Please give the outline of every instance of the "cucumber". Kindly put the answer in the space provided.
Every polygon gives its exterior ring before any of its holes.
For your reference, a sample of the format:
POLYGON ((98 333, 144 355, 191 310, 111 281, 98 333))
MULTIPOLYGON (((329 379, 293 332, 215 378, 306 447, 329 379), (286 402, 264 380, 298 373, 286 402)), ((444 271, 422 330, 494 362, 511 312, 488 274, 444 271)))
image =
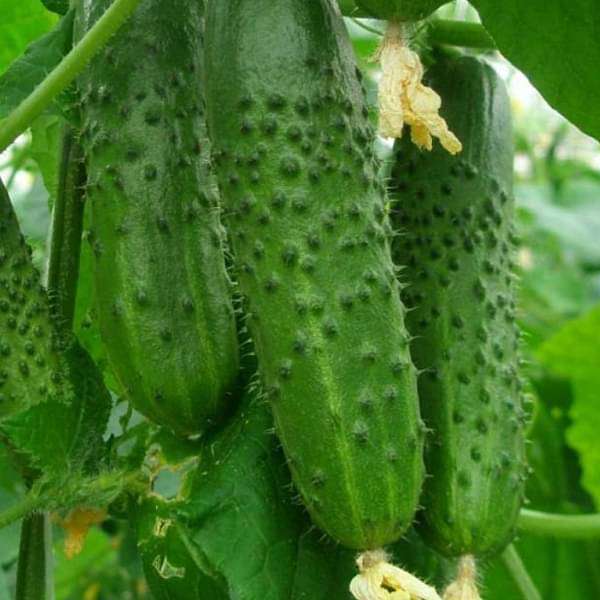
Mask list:
POLYGON ((207 74, 207 112, 215 164, 249 330, 254 340, 263 388, 272 405, 276 427, 296 485, 314 521, 334 539, 353 549, 374 548, 397 540, 412 521, 421 486, 423 426, 419 416, 415 369, 409 354, 409 341, 389 246, 384 187, 377 177, 372 145, 375 135, 368 121, 364 95, 342 19, 330 0, 225 0, 209 3, 206 28, 207 74))
POLYGON ((445 3, 449 0, 355 0, 358 7, 363 9, 372 16, 379 19, 399 21, 414 21, 423 19, 427 17, 445 3))
POLYGON ((60 342, 50 322, 48 298, 44 289, 40 284, 39 274, 32 264, 31 252, 22 235, 6 189, 0 180, 0 432, 4 421, 36 405, 67 396, 68 392, 65 382, 65 363, 59 351, 60 342))
MULTIPOLYGON (((217 421, 228 409, 228 394, 237 378, 239 358, 230 282, 226 272, 215 185, 208 165, 209 149, 206 135, 201 80, 203 65, 202 46, 203 2, 143 0, 134 14, 80 78, 82 135, 88 171, 87 198, 91 201, 92 229, 99 325, 111 364, 133 406, 148 417, 182 435, 198 434, 217 421)), ((76 34, 79 38, 103 13, 111 1, 78 0, 76 34)))
POLYGON ((425 372, 419 380, 420 405, 426 423, 433 431, 424 457, 428 472, 422 499, 421 529, 429 543, 444 555, 489 554, 500 551, 513 537, 517 515, 523 500, 525 473, 524 427, 525 419, 519 375, 519 334, 515 320, 513 160, 513 148, 510 103, 504 84, 492 67, 474 57, 442 58, 429 71, 430 85, 442 96, 442 114, 463 144, 463 153, 453 157, 437 145, 431 153, 421 153, 407 140, 397 140, 392 178, 394 205, 392 222, 399 232, 393 247, 396 264, 407 265, 403 275, 410 283, 402 297, 410 309, 407 323, 413 338, 411 349, 416 365, 425 372))

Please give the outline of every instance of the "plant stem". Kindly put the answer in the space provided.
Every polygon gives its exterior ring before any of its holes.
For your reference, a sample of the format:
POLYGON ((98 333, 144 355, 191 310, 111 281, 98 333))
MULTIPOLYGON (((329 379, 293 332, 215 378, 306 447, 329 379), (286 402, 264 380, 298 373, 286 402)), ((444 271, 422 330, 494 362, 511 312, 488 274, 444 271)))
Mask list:
POLYGON ((337 0, 341 11, 344 16, 353 17, 369 17, 369 15, 362 9, 356 6, 355 0, 337 0))
POLYGON ((384 32, 368 25, 355 18, 352 18, 352 20, 356 25, 365 30, 371 33, 373 33, 381 37, 384 35, 384 32))
POLYGON ((54 600, 52 552, 52 531, 48 513, 33 513, 25 518, 22 523, 17 576, 15 600, 54 600))
POLYGON ((493 39, 487 31, 481 24, 472 22, 441 19, 434 19, 427 24, 428 30, 428 39, 431 44, 436 45, 447 45, 477 49, 484 50, 496 50, 496 45, 493 39))
POLYGON ((83 69, 91 59, 104 45, 136 8, 140 0, 116 0, 81 40, 63 59, 59 64, 29 96, 5 119, 0 128, 0 153, 20 134, 23 133, 35 118, 41 114, 54 98, 68 86, 83 69))
POLYGON ((521 530, 531 534, 566 539, 596 539, 600 538, 600 514, 576 515, 565 515, 541 512, 532 510, 522 509, 519 518, 519 526, 521 530))
POLYGON ((42 497, 34 493, 30 493, 22 499, 22 501, 0 513, 0 529, 1 529, 17 521, 38 509, 42 506, 44 502, 42 497))
POLYGON ((502 561, 512 577, 524 600, 542 600, 540 593, 532 580, 515 547, 511 543, 502 554, 502 561))
POLYGON ((71 331, 74 316, 79 268, 84 207, 83 192, 86 180, 86 176, 82 150, 71 127, 66 125, 63 137, 57 196, 53 210, 52 226, 47 281, 48 290, 54 316, 65 330, 71 331))
POLYGON ((70 500, 66 502, 56 500, 56 488, 49 489, 49 493, 41 492, 34 487, 20 502, 0 513, 0 529, 5 527, 36 511, 44 509, 53 510, 58 507, 65 509, 80 505, 85 505, 89 502, 95 503, 99 501, 108 504, 127 488, 138 494, 146 491, 145 482, 137 470, 129 472, 120 471, 108 472, 90 477, 72 480, 64 484, 62 491, 70 500))

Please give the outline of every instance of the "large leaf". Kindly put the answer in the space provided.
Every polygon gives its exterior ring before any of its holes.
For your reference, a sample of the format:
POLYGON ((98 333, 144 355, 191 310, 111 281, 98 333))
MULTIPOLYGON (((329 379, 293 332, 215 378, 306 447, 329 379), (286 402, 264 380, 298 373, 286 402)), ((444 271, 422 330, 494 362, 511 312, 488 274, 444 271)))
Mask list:
MULTIPOLYGON (((71 11, 61 19, 54 29, 39 39, 33 42, 21 56, 15 60, 0 78, 0 119, 4 118, 25 99, 56 65, 61 61, 63 56, 70 50, 72 44, 73 12, 71 11)), ((9 0, 0 0, 2 23, 0 27, 0 39, 4 40, 0 48, 4 49, 5 38, 2 31, 5 20, 4 5, 8 3, 12 6, 25 6, 33 2, 38 4, 40 0, 20 0, 16 2, 9 0)), ((58 104, 54 103, 51 108, 60 112, 58 104)))
POLYGON ((13 61, 24 49, 29 43, 50 29, 57 18, 47 11, 38 0, 0 0, 0 13, 2 17, 0 21, 0 60, 0 73, 4 71, 9 63, 13 61))
POLYGON ((568 433, 568 441, 579 453, 583 470, 583 485, 594 498, 600 508, 600 438, 597 433, 600 429, 600 412, 598 408, 600 404, 600 343, 600 305, 581 317, 568 323, 540 348, 540 359, 557 374, 571 380, 574 391, 574 401, 571 412, 572 425, 568 433))
POLYGON ((76 342, 68 347, 65 357, 70 376, 72 393, 68 401, 51 401, 39 403, 2 421, 2 427, 8 438, 21 455, 27 456, 29 467, 33 466, 54 480, 61 480, 77 471, 90 472, 98 471, 104 455, 103 435, 105 431, 111 404, 110 396, 104 385, 100 374, 87 353, 76 342))
POLYGON ((598 67, 600 63, 600 46, 598 39, 600 28, 600 13, 597 0, 470 0, 477 9, 485 26, 494 38, 501 52, 528 77, 549 103, 583 131, 600 139, 600 82, 598 67))
MULTIPOLYGON (((153 492, 137 510, 140 549, 143 557, 148 581, 157 598, 222 598, 226 589, 228 597, 242 600, 348 600, 348 584, 355 573, 355 553, 336 545, 312 525, 306 512, 297 501, 279 444, 272 432, 272 419, 268 407, 261 401, 247 397, 238 413, 228 427, 191 454, 187 461, 164 439, 154 438, 154 460, 159 445, 162 466, 153 488, 153 492)), ((407 539, 392 547, 393 558, 415 573, 433 580, 446 581, 447 564, 426 549, 413 532, 409 532, 407 539)))

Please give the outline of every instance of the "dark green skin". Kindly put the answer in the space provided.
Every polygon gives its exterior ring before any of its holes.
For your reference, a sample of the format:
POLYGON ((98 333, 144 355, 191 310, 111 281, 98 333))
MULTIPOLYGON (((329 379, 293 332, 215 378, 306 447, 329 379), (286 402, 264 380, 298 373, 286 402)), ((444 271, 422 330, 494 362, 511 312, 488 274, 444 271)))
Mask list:
POLYGON ((22 235, 6 189, 0 180, 0 439, 2 435, 2 420, 43 402, 63 396, 64 364, 57 350, 57 339, 50 322, 48 301, 45 290, 40 284, 39 274, 32 264, 31 252, 22 235))
POLYGON ((384 213, 385 192, 377 177, 372 148, 374 133, 368 122, 364 97, 342 19, 329 0, 224 0, 210 3, 207 16, 207 109, 214 156, 239 281, 264 388, 272 404, 276 427, 297 487, 314 521, 334 539, 351 548, 370 549, 396 541, 412 522, 423 475, 422 454, 423 435, 416 390, 416 372, 410 358, 408 339, 388 242, 388 223, 384 213))
POLYGON ((523 499, 525 474, 524 416, 518 366, 519 333, 515 321, 513 161, 512 127, 509 98, 503 83, 490 66, 472 56, 440 60, 429 72, 429 84, 442 96, 442 114, 463 145, 462 153, 453 157, 437 144, 431 153, 419 151, 408 139, 397 140, 392 180, 395 198, 392 220, 399 232, 394 245, 396 263, 407 266, 401 277, 412 284, 404 290, 403 298, 410 310, 407 323, 414 338, 410 347, 417 367, 426 371, 418 380, 422 414, 432 432, 426 450, 427 477, 422 498, 421 529, 430 545, 445 555, 488 554, 500 551, 513 537, 517 515, 523 499))
MULTIPOLYGON (((113 367, 134 406, 148 417, 182 435, 197 434, 221 417, 229 405, 227 396, 237 376, 239 360, 230 284, 226 273, 215 186, 208 164, 209 151, 205 126, 201 79, 202 69, 203 2, 183 0, 144 0, 131 18, 79 79, 83 119, 82 141, 86 154, 89 180, 88 197, 92 208, 93 242, 100 328, 113 367)), ((76 32, 80 37, 111 3, 107 0, 79 0, 76 32)))
POLYGON ((445 3, 449 0, 356 0, 356 4, 372 16, 379 19, 399 21, 415 21, 423 19, 427 17, 445 3))

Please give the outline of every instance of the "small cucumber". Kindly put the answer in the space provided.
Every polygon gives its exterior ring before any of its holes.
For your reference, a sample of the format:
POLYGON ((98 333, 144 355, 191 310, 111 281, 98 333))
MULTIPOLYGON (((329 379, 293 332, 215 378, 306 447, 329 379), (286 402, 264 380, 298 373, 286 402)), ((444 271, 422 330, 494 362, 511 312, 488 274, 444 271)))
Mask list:
POLYGON ((357 5, 365 10, 372 16, 379 19, 401 21, 414 21, 423 19, 427 17, 445 3, 449 0, 356 0, 357 5))
POLYGON ((32 264, 31 252, 22 235, 6 189, 0 180, 0 429, 4 420, 31 407, 66 395, 67 391, 64 378, 65 368, 64 360, 58 351, 59 341, 50 321, 48 300, 45 289, 41 286, 39 274, 32 264))
POLYGON ((384 187, 375 174, 377 167, 372 148, 374 133, 370 125, 358 73, 342 19, 330 0, 225 0, 209 3, 207 18, 207 112, 215 162, 247 320, 255 346, 264 389, 271 402, 278 432, 296 485, 314 521, 332 537, 350 548, 369 549, 396 541, 411 523, 421 488, 423 427, 419 416, 415 369, 409 355, 409 341, 389 246, 384 187))
MULTIPOLYGON (((22 236, 16 216, 5 188, 0 181, 0 440, 7 445, 26 480, 30 481, 42 472, 63 475, 79 471, 94 472, 104 453, 103 436, 110 412, 111 400, 99 370, 71 333, 70 326, 72 306, 62 302, 61 293, 76 282, 73 278, 68 285, 58 277, 52 277, 49 284, 53 299, 51 304, 31 259, 31 251, 22 236)), ((69 203, 68 213, 74 213, 72 201, 57 197, 56 206, 69 203)), ((77 263, 78 243, 70 238, 66 245, 73 246, 75 253, 70 259, 77 263)), ((70 176, 59 187, 59 194, 69 194, 74 188, 64 183, 70 176)), ((59 252, 56 256, 63 267, 68 261, 67 254, 59 252)), ((55 220, 53 250, 59 246, 55 220)), ((73 264, 69 268, 74 274, 79 269, 73 264)), ((71 154, 67 143, 67 160, 71 154)), ((74 297, 74 291, 67 294, 74 297)))
MULTIPOLYGON (((143 0, 132 17, 79 79, 83 127, 81 133, 88 169, 88 196, 91 206, 99 325, 113 369, 134 406, 146 416, 182 435, 197 434, 221 417, 228 407, 227 397, 238 375, 238 348, 230 285, 226 271, 215 187, 208 164, 209 150, 205 127, 201 79, 203 68, 203 2, 182 0, 143 0)), ((90 28, 110 4, 110 0, 78 0, 76 24, 77 38, 90 28)))
POLYGON ((510 102, 504 84, 491 66, 476 58, 441 58, 429 72, 430 84, 442 97, 442 114, 463 145, 462 153, 453 157, 438 145, 429 153, 420 152, 407 140, 396 141, 392 180, 395 197, 393 222, 399 231, 394 248, 396 263, 407 266, 402 275, 412 284, 405 289, 404 300, 411 309, 407 323, 414 338, 410 348, 417 366, 425 371, 419 381, 421 407, 425 421, 432 432, 425 456, 428 473, 423 493, 422 529, 428 542, 445 555, 484 554, 500 551, 513 537, 517 515, 523 499, 526 470, 524 444, 525 418, 519 374, 519 334, 515 321, 515 312, 513 162, 513 147, 510 102))

